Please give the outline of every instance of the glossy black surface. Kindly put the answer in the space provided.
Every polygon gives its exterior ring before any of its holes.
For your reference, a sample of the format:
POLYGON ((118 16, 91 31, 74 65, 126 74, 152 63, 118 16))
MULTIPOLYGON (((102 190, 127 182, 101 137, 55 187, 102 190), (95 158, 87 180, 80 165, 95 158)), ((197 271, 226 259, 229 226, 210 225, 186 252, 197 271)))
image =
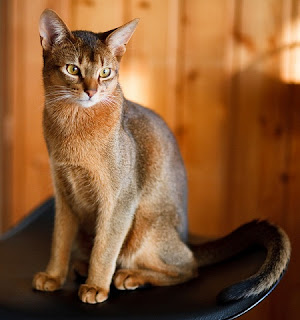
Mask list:
POLYGON ((32 290, 31 285, 32 278, 35 272, 44 270, 48 261, 53 223, 54 201, 50 199, 37 209, 17 227, 4 235, 0 240, 0 319, 137 319, 201 319, 209 320, 232 319, 250 309, 263 299, 269 292, 254 298, 245 299, 228 305, 217 305, 216 300, 217 294, 224 288, 233 283, 243 279, 254 273, 264 261, 265 251, 258 249, 252 249, 232 260, 213 266, 200 269, 198 278, 184 284, 171 287, 160 287, 140 289, 135 291, 118 291, 112 287, 109 299, 105 303, 94 305, 83 304, 78 298, 77 291, 79 283, 70 278, 62 290, 52 293, 45 293, 32 290))

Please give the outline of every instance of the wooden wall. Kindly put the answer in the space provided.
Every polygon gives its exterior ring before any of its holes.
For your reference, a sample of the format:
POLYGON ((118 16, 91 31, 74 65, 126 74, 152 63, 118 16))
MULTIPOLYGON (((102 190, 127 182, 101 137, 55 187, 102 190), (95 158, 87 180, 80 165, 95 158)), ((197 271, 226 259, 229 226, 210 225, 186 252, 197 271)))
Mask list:
POLYGON ((52 193, 47 155, 42 135, 41 120, 43 97, 41 74, 42 62, 38 31, 39 16, 44 8, 49 7, 57 11, 72 29, 84 29, 103 32, 137 17, 141 18, 138 28, 128 47, 121 70, 121 82, 126 96, 155 110, 162 115, 175 133, 181 148, 189 175, 189 208, 190 228, 192 232, 207 235, 222 235, 252 218, 268 218, 284 227, 292 239, 293 255, 289 270, 283 281, 270 297, 246 315, 243 319, 294 319, 300 299, 298 271, 300 267, 300 240, 298 235, 300 228, 300 110, 300 0, 65 0, 1 0, 1 10, 1 109, 1 162, 1 192, 0 199, 2 228, 7 229, 16 223, 33 208, 52 193))

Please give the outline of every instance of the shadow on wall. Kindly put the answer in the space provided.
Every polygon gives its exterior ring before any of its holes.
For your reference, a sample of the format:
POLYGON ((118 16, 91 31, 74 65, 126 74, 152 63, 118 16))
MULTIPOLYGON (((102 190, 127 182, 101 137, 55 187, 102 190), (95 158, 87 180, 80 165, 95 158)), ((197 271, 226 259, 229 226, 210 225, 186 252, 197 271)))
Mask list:
POLYGON ((293 250, 292 259, 287 276, 281 287, 281 293, 276 293, 271 296, 274 318, 280 318, 279 313, 285 318, 281 306, 296 308, 300 295, 296 289, 300 284, 298 273, 300 266, 300 239, 299 235, 300 223, 300 121, 300 69, 298 70, 298 61, 294 66, 293 61, 299 52, 300 48, 300 42, 289 45, 285 45, 267 54, 261 56, 242 71, 235 73, 231 79, 228 146, 226 178, 226 213, 223 217, 232 221, 231 225, 237 225, 257 217, 266 218, 277 223, 283 227, 291 239, 293 250), (284 60, 289 58, 289 64, 284 60))

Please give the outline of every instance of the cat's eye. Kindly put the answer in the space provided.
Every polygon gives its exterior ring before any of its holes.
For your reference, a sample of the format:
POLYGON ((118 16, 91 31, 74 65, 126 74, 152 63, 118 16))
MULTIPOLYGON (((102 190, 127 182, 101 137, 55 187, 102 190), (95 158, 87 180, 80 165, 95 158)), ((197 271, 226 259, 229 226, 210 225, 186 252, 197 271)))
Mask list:
POLYGON ((100 72, 100 76, 101 78, 105 78, 109 77, 111 73, 111 69, 109 68, 103 68, 100 72))
POLYGON ((69 74, 74 75, 78 75, 80 73, 80 69, 76 66, 72 64, 70 64, 66 66, 66 69, 69 74))

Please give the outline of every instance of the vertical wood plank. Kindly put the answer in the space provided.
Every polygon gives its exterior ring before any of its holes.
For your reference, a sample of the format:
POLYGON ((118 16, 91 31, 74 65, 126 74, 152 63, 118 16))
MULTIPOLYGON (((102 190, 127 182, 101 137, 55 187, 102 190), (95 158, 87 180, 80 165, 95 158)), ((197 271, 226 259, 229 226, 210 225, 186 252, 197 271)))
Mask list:
POLYGON ((241 208, 245 208, 247 212, 243 212, 243 218, 248 219, 259 212, 274 216, 281 216, 283 187, 280 177, 285 168, 285 157, 287 130, 287 117, 285 116, 284 103, 287 94, 285 86, 281 83, 279 70, 280 60, 278 55, 264 55, 280 45, 280 33, 283 23, 281 15, 282 5, 277 1, 266 1, 262 4, 244 1, 242 9, 240 23, 234 33, 239 54, 240 66, 240 71, 234 74, 235 89, 234 93, 235 114, 235 141, 232 150, 236 159, 232 159, 232 165, 231 170, 233 179, 229 182, 236 189, 232 190, 233 197, 230 201, 233 211, 239 220, 241 208), (259 18, 251 6, 261 6, 259 18), (272 155, 275 149, 278 153, 277 162, 272 161, 272 155), (262 30, 257 37, 257 35, 258 30, 262 30), (261 54, 265 57, 260 60, 261 54), (269 185, 265 185, 266 180, 269 185))
POLYGON ((299 63, 300 53, 299 46, 300 36, 299 32, 300 22, 300 4, 298 0, 289 0, 284 3, 283 15, 285 20, 282 33, 283 37, 284 49, 281 55, 282 59, 281 65, 286 68, 282 74, 282 80, 288 85, 288 98, 285 102, 286 106, 285 111, 289 119, 289 129, 287 142, 288 148, 286 156, 287 168, 282 178, 285 184, 285 191, 284 214, 282 224, 290 237, 292 245, 292 256, 288 271, 284 280, 281 285, 280 292, 276 292, 272 297, 273 306, 271 316, 275 319, 290 319, 297 318, 297 308, 300 298, 299 289, 300 283, 299 278, 300 258, 299 260, 300 244, 299 232, 300 226, 299 212, 300 206, 300 168, 299 164, 300 148, 300 114, 299 110, 300 96, 300 80, 299 63), (280 304, 284 304, 285 308, 280 308, 280 304))
POLYGON ((129 2, 126 0, 125 20, 128 21, 135 18, 140 18, 140 22, 122 62, 122 66, 120 80, 126 97, 154 110, 162 116, 173 130, 175 130, 176 124, 176 100, 173 98, 176 93, 176 86, 179 76, 176 72, 177 65, 178 31, 179 1, 139 0, 133 0, 129 2))
POLYGON ((279 78, 279 55, 265 55, 261 61, 260 56, 273 51, 275 47, 280 46, 280 33, 282 26, 281 8, 283 3, 275 0, 262 2, 256 1, 240 1, 241 15, 233 34, 235 39, 238 58, 237 64, 240 71, 236 70, 232 80, 234 84, 231 115, 234 119, 232 127, 234 131, 231 135, 233 141, 231 147, 232 157, 230 161, 228 170, 230 174, 228 190, 229 207, 228 214, 231 213, 237 223, 250 219, 258 215, 276 217, 280 217, 282 212, 283 194, 283 184, 280 178, 285 169, 285 159, 287 124, 287 118, 285 114, 284 103, 286 96, 286 91, 279 78), (273 161, 274 152, 277 153, 277 161, 273 161), (261 8, 257 12, 256 8, 261 8))
MULTIPOLYGON (((6 180, 5 175, 6 175, 5 170, 5 160, 4 156, 6 153, 6 142, 4 136, 5 132, 4 125, 5 127, 6 116, 5 112, 6 100, 5 90, 6 86, 6 74, 3 72, 1 72, 0 77, 0 233, 3 229, 4 221, 5 218, 3 214, 6 208, 8 202, 6 197, 8 193, 5 191, 4 182, 6 180)), ((0 62, 1 70, 5 70, 3 67, 7 61, 7 50, 5 45, 6 41, 7 33, 7 22, 8 10, 6 1, 0 1, 0 44, 1 48, 3 48, 0 52, 0 62)))
MULTIPOLYGON (((52 193, 48 163, 48 158, 42 134, 42 113, 43 95, 41 71, 42 67, 42 55, 39 42, 38 23, 41 12, 48 7, 55 9, 59 12, 62 8, 66 9, 67 0, 57 2, 42 0, 25 1, 14 0, 9 2, 9 17, 7 21, 9 33, 7 47, 9 51, 9 63, 4 66, 5 72, 9 74, 7 89, 10 93, 7 103, 7 113, 5 122, 7 129, 6 135, 10 137, 7 148, 8 153, 6 159, 10 159, 7 168, 9 175, 6 179, 7 194, 9 199, 9 204, 5 209, 5 229, 15 224, 36 205, 52 193)), ((62 13, 63 18, 67 14, 62 13)))
POLYGON ((190 231, 209 235, 224 232, 218 222, 222 214, 224 203, 223 205, 224 151, 227 104, 228 76, 228 59, 226 49, 229 37, 232 13, 232 1, 208 1, 190 0, 184 2, 183 22, 184 26, 184 39, 180 44, 184 49, 184 59, 179 76, 183 90, 183 99, 180 105, 183 133, 181 140, 181 145, 188 173, 189 183, 189 209, 190 231))
POLYGON ((23 22, 21 17, 21 13, 24 9, 24 2, 14 0, 12 3, 11 21, 12 25, 11 62, 12 60, 11 70, 12 76, 10 85, 12 94, 11 100, 12 134, 12 138, 11 142, 12 148, 12 177, 10 177, 12 184, 12 191, 10 225, 14 224, 18 219, 18 215, 25 214, 24 207, 25 199, 23 194, 25 179, 25 173, 27 164, 24 159, 25 149, 24 151, 25 143, 24 139, 25 135, 25 122, 23 121, 24 115, 24 111, 26 107, 23 102, 24 89, 22 85, 25 76, 24 67, 25 66, 24 55, 20 56, 19 53, 25 50, 25 45, 22 39, 23 22))
POLYGON ((71 21, 70 26, 72 30, 86 30, 96 32, 101 32, 116 28, 124 23, 123 18, 124 4, 123 0, 112 0, 108 1, 102 0, 76 0, 72 2, 72 17, 71 21))
MULTIPOLYGON (((291 121, 290 134, 290 143, 289 164, 287 178, 287 199, 285 217, 285 225, 292 242, 292 256, 288 272, 286 277, 286 281, 283 283, 282 300, 285 305, 285 312, 277 306, 276 311, 282 316, 282 320, 284 316, 288 319, 297 318, 298 314, 297 310, 300 299, 300 294, 299 290, 300 284, 299 274, 300 264, 300 239, 299 235, 300 225, 300 160, 300 107, 300 83, 291 85, 291 93, 293 97, 290 106, 290 117, 291 121)), ((298 8, 297 16, 300 20, 300 12, 298 8)))
MULTIPOLYGON (((236 1, 236 24, 233 32, 236 62, 233 68, 231 109, 230 116, 231 136, 228 166, 228 191, 227 195, 228 203, 226 215, 230 224, 234 227, 254 218, 268 218, 285 227, 286 202, 287 161, 289 134, 289 118, 290 114, 288 110, 290 91, 287 84, 282 80, 282 52, 281 48, 284 44, 281 36, 282 30, 289 21, 291 17, 285 17, 283 13, 289 1, 268 0, 263 2, 259 1, 247 1, 236 1)), ((247 319, 283 319, 280 309, 285 303, 283 292, 276 291, 262 304, 243 317, 247 319)), ((288 312, 284 307, 285 316, 288 312)))
MULTIPOLYGON (((24 108, 22 118, 19 119, 24 122, 24 150, 24 154, 16 157, 18 159, 23 156, 26 164, 26 171, 19 160, 20 166, 17 172, 25 171, 25 179, 22 192, 24 197, 25 202, 22 207, 18 208, 17 213, 25 209, 24 213, 26 213, 38 203, 52 194, 52 185, 51 181, 46 148, 43 137, 42 130, 43 91, 42 78, 42 51, 39 40, 38 25, 41 12, 47 7, 52 8, 59 13, 62 18, 68 22, 70 12, 69 7, 69 1, 60 1, 60 2, 33 0, 22 1, 23 8, 22 15, 22 44, 24 52, 23 59, 24 66, 22 66, 24 74, 21 85, 23 89, 22 102, 18 101, 17 109, 23 102, 24 108), (31 79, 38 79, 32 82, 31 79)), ((18 194, 15 195, 15 202, 18 202, 18 194)))

